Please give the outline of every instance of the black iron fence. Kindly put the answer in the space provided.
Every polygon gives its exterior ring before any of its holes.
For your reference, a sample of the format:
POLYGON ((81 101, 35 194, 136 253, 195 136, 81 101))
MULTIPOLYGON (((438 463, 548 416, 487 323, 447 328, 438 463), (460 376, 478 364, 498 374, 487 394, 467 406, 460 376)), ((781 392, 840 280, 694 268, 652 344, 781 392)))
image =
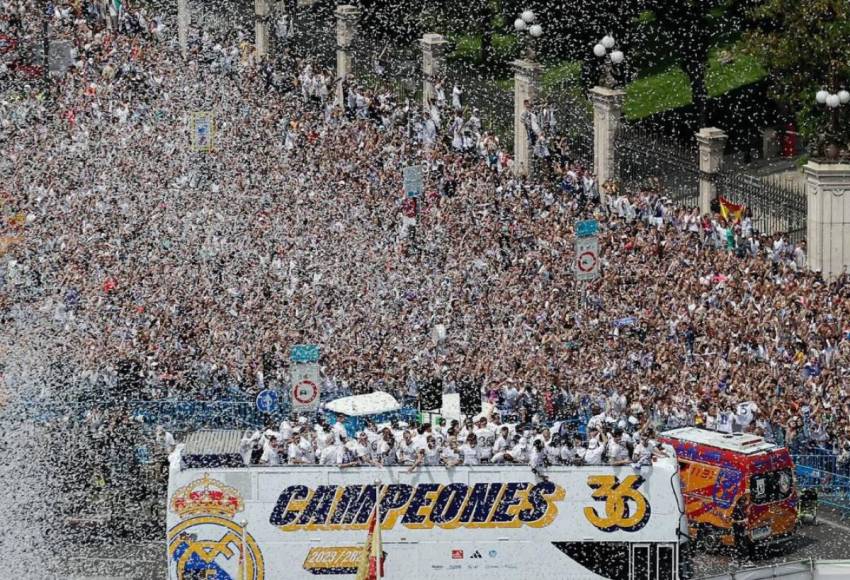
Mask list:
POLYGON ((744 206, 751 212, 754 228, 760 233, 770 235, 778 233, 785 233, 791 241, 796 242, 805 238, 806 232, 807 204, 805 190, 802 185, 779 184, 749 175, 733 172, 720 172, 715 176, 716 194, 735 204, 744 206))
POLYGON ((567 139, 571 160, 586 168, 593 167, 593 121, 590 102, 581 94, 577 92, 576 87, 570 83, 565 83, 553 87, 542 94, 543 105, 553 108, 556 126, 554 134, 549 140, 567 139))
POLYGON ((699 167, 698 152, 695 145, 685 145, 668 139, 635 126, 624 124, 618 133, 615 146, 616 172, 618 176, 620 187, 630 194, 642 191, 656 191, 664 193, 675 203, 688 207, 696 207, 699 203, 699 167))

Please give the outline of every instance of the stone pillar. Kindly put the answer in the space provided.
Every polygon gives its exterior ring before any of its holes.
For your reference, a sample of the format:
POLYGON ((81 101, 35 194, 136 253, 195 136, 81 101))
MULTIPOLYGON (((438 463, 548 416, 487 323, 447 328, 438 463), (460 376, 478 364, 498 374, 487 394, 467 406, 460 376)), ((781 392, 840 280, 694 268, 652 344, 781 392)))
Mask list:
POLYGON ((255 0, 255 44, 256 56, 259 59, 265 56, 269 53, 270 11, 271 13, 269 0, 255 0))
POLYGON ((181 53, 184 59, 188 57, 188 31, 191 21, 191 17, 188 6, 188 0, 177 0, 177 4, 178 14, 177 18, 178 24, 178 37, 181 53))
POLYGON ((360 14, 360 10, 354 6, 350 5, 341 5, 336 8, 335 14, 337 21, 337 75, 335 101, 335 106, 344 107, 344 100, 343 81, 351 75, 352 70, 351 56, 349 49, 353 39, 356 23, 360 14))
POLYGON ((422 49, 422 68, 423 80, 422 103, 424 109, 429 110, 429 104, 434 97, 434 85, 437 78, 443 76, 445 72, 445 47, 447 43, 443 36, 439 34, 430 33, 424 34, 420 41, 420 45, 422 49))
POLYGON ((589 96, 593 106, 594 142, 594 170, 599 190, 601 202, 605 202, 604 184, 610 180, 618 177, 615 146, 616 136, 622 121, 622 111, 625 91, 598 86, 591 89, 589 96))
POLYGON ((715 178, 722 165, 727 136, 721 129, 713 128, 702 128, 696 135, 699 151, 699 206, 701 215, 710 214, 711 210, 711 202, 716 198, 716 191, 715 178))
POLYGON ((515 175, 521 175, 530 176, 532 169, 530 145, 525 126, 522 120, 523 114, 526 110, 525 101, 528 100, 533 105, 537 96, 539 80, 542 69, 541 65, 529 60, 516 60, 511 63, 514 71, 514 152, 513 171, 515 175))
POLYGON ((842 163, 825 163, 811 160, 804 168, 806 179, 807 213, 806 239, 807 243, 807 261, 809 269, 820 272, 825 279, 830 280, 842 274, 850 264, 850 164, 842 163))

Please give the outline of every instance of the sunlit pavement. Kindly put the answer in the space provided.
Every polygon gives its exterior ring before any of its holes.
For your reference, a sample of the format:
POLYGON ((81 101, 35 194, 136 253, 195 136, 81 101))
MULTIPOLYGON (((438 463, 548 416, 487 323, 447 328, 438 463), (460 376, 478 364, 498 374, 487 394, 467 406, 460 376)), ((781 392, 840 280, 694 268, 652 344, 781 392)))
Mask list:
POLYGON ((753 559, 742 561, 730 553, 709 554, 700 554, 695 558, 694 567, 696 577, 720 574, 733 571, 739 571, 744 568, 766 566, 787 561, 793 561, 809 559, 850 559, 850 521, 840 513, 833 510, 819 508, 817 525, 803 525, 795 538, 770 550, 757 554, 753 559))

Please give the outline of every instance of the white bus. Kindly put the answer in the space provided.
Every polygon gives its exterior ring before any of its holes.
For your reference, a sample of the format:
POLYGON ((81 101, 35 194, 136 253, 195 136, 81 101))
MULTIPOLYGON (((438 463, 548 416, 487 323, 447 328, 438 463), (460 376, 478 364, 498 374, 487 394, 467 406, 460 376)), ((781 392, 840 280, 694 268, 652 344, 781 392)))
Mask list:
POLYGON ((680 577, 680 548, 687 539, 687 529, 674 454, 657 460, 652 467, 570 466, 549 467, 542 478, 525 466, 421 467, 411 474, 406 467, 337 467, 313 466, 245 467, 237 451, 239 431, 194 433, 171 457, 167 517, 167 548, 170 579, 213 578, 217 580, 311 579, 317 576, 354 577, 359 551, 366 540, 368 518, 379 497, 386 579, 595 579, 643 579, 672 580, 680 577))

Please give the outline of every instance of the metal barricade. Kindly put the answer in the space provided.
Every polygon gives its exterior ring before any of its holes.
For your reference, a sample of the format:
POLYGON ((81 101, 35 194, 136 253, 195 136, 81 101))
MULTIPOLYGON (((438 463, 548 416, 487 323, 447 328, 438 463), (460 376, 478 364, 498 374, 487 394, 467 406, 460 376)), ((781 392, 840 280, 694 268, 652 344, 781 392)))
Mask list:
POLYGON ((850 473, 847 471, 848 467, 839 464, 836 455, 825 453, 822 454, 793 455, 797 484, 800 489, 813 489, 817 491, 819 503, 843 511, 850 511, 850 473))

